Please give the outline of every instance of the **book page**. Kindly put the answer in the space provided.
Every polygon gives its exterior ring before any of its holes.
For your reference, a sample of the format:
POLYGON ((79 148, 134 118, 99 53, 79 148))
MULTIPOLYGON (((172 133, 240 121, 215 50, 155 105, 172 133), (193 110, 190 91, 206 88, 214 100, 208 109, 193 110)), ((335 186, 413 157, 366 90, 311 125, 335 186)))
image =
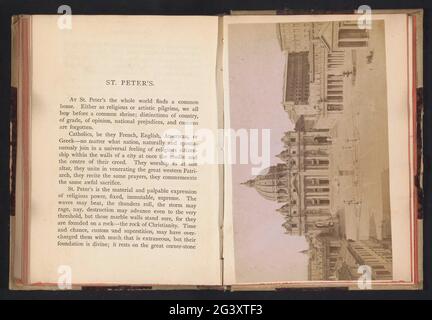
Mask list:
POLYGON ((218 27, 218 17, 83 16, 72 16, 71 29, 57 16, 32 16, 31 173, 31 210, 29 270, 31 284, 56 284, 60 277, 66 277, 74 285, 221 285, 221 276, 219 238, 219 192, 218 165, 196 163, 196 136, 184 131, 202 128, 212 131, 217 129, 216 80, 216 62, 218 27))
POLYGON ((411 203, 412 187, 412 130, 409 100, 409 50, 407 16, 402 14, 374 15, 369 28, 362 28, 357 15, 307 16, 249 16, 224 18, 224 92, 225 126, 238 133, 228 144, 240 158, 245 144, 247 161, 233 161, 225 167, 224 283, 233 285, 350 286, 357 287, 360 280, 368 286, 412 284, 415 253, 412 240, 415 217, 411 203), (241 130, 247 130, 245 135, 238 134, 241 130))

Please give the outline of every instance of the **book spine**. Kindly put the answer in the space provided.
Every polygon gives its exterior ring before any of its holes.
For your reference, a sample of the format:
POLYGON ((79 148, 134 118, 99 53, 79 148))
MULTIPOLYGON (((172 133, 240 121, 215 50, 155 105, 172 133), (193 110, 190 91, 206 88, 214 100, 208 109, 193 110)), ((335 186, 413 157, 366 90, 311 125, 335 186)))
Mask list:
POLYGON ((11 282, 15 285, 22 285, 28 283, 29 267, 28 261, 29 253, 29 214, 30 192, 30 98, 30 74, 31 16, 12 16, 11 35, 11 92, 10 115, 10 182, 9 186, 10 190, 11 241, 11 282))

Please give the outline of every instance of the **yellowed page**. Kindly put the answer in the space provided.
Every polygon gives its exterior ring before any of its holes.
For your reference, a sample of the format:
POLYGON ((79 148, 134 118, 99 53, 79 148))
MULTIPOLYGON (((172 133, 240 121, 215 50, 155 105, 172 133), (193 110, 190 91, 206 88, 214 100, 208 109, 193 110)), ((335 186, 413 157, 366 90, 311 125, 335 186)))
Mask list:
MULTIPOLYGON (((388 135, 388 175, 391 222, 392 280, 372 281, 372 287, 384 286, 409 285, 413 283, 412 270, 414 266, 413 234, 414 216, 410 199, 412 184, 410 163, 412 163, 410 122, 413 118, 409 113, 409 98, 408 41, 407 16, 403 14, 385 15, 378 14, 371 17, 384 23, 385 35, 385 69, 384 78, 387 85, 382 94, 387 96, 387 118, 386 122, 388 135)), ((302 235, 286 239, 275 244, 270 239, 274 239, 274 232, 284 233, 279 225, 270 228, 264 219, 269 220, 271 215, 280 215, 272 210, 264 210, 257 205, 261 211, 263 222, 259 220, 249 212, 249 220, 245 220, 244 227, 237 227, 234 223, 237 214, 234 208, 233 202, 259 202, 251 197, 242 199, 233 195, 235 190, 244 187, 233 183, 233 166, 227 165, 225 169, 224 234, 224 284, 252 285, 257 284, 280 286, 349 286, 357 288, 357 279, 349 280, 325 279, 308 281, 307 261, 304 270, 296 267, 302 263, 300 255, 307 256, 311 254, 307 246, 299 249, 296 244, 302 235), (235 244, 241 242, 249 242, 248 246, 257 248, 253 257, 255 262, 249 261, 246 268, 239 269, 237 263, 252 255, 235 244), (253 235, 247 224, 251 219, 271 231, 261 238, 253 235), (284 260, 280 257, 290 246, 293 259, 282 267, 277 261, 284 260), (284 249, 275 252, 275 246, 284 249)), ((272 91, 273 84, 287 75, 275 69, 275 60, 283 58, 271 55, 279 39, 276 23, 298 23, 351 21, 355 23, 359 16, 351 15, 300 16, 234 16, 224 18, 224 94, 225 128, 233 127, 232 113, 239 115, 240 111, 233 110, 233 100, 239 101, 241 92, 259 92, 262 96, 272 91), (243 76, 230 72, 230 59, 240 60, 237 51, 235 57, 230 57, 230 46, 234 45, 229 32, 234 27, 246 34, 246 29, 250 27, 248 40, 240 39, 236 46, 247 47, 241 60, 245 65, 242 71, 243 76), (251 65, 247 65, 248 58, 261 53, 266 56, 266 60, 261 60, 251 65), (254 69, 256 79, 261 79, 259 85, 245 74, 254 69), (270 75, 268 79, 262 79, 262 74, 270 75), (247 89, 246 83, 255 89, 247 89), (234 83, 238 86, 233 88, 230 83, 234 83), (257 50, 251 50, 254 44, 257 50), (240 77, 244 82, 237 82, 240 77), (258 38, 262 41, 259 45, 258 38)), ((293 131, 294 125, 279 109, 283 110, 282 100, 284 87, 277 98, 270 96, 261 100, 261 107, 267 109, 266 113, 278 111, 286 122, 286 130, 293 131)), ((331 32, 316 30, 310 38, 317 43, 331 40, 331 32)), ((253 117, 254 93, 251 94, 243 112, 253 117)), ((343 132, 332 131, 333 138, 343 137, 343 132)), ((359 185, 373 185, 372 180, 362 180, 359 185)), ((352 201, 354 206, 369 202, 365 201, 352 201)), ((256 192, 250 195, 267 202, 256 192)), ((351 77, 350 69, 346 67, 345 77, 351 77)), ((369 134, 372 139, 379 139, 372 130, 369 134)), ((362 157, 368 156, 365 150, 357 156, 362 157)), ((342 235, 343 242, 350 246, 350 242, 342 235)), ((279 51, 284 51, 284 44, 280 44, 279 51)), ((293 51, 300 52, 307 49, 299 48, 293 51)), ((369 80, 373 89, 374 77, 369 80)), ((264 231, 258 231, 254 233, 263 235, 264 231)), ((340 153, 335 157, 343 157, 344 153, 340 153)), ((284 120, 278 120, 274 127, 284 120)), ((369 92, 364 92, 365 100, 369 92)), ((339 257, 336 264, 343 260, 339 257)), ((360 237, 354 240, 366 240, 360 237)), ((287 43, 294 46, 298 43, 287 43)), ((253 185, 253 174, 250 178, 253 185)), ((276 209, 285 203, 281 202, 276 209)), ((375 53, 367 51, 371 56, 375 53)), ((313 68, 320 68, 319 64, 313 68)), ((324 99, 316 103, 323 103, 324 99)), ((361 279, 361 272, 357 278, 361 279)))
MULTIPOLYGON (((193 167, 178 165, 182 173, 157 172, 157 165, 151 165, 147 155, 161 155, 158 134, 162 136, 167 128, 183 130, 183 121, 195 120, 195 128, 217 129, 216 82, 215 78, 218 22, 216 17, 84 16, 72 16, 72 29, 59 29, 57 16, 32 16, 32 66, 31 189, 30 282, 34 284, 55 284, 59 281, 76 285, 221 285, 218 223, 219 186, 217 165, 206 164, 193 167), (72 193, 90 196, 85 199, 69 197, 72 193), (81 157, 85 164, 79 164, 79 147, 86 156, 81 157), (126 107, 126 110, 115 109, 109 105, 126 107), (111 151, 103 152, 107 146, 115 146, 111 151), (86 167, 81 173, 75 166, 86 167), (182 170, 197 170, 193 174, 182 170), (167 124, 171 118, 178 121, 167 124), (164 187, 168 192, 159 193, 164 187), (73 158, 78 164, 70 164, 73 158), (64 167, 72 167, 70 172, 64 167)), ((175 167, 169 163, 158 168, 171 170, 175 167)))

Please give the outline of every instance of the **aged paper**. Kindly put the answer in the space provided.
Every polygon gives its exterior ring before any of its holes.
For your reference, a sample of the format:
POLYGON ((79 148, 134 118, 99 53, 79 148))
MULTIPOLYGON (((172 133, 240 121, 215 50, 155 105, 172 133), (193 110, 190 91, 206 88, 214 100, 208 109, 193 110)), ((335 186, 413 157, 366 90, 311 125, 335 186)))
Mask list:
MULTIPOLYGON (((60 276, 70 275, 72 285, 221 285, 219 235, 219 185, 218 166, 213 164, 194 165, 193 161, 164 162, 160 156, 164 153, 166 129, 174 129, 181 133, 186 125, 213 130, 217 130, 216 79, 216 65, 218 17, 160 17, 106 16, 100 17, 72 16, 72 29, 58 28, 57 16, 32 16, 31 181, 30 260, 30 284, 56 284, 60 276)), ((178 135, 173 141, 181 147, 186 157, 193 157, 194 144, 178 135)))

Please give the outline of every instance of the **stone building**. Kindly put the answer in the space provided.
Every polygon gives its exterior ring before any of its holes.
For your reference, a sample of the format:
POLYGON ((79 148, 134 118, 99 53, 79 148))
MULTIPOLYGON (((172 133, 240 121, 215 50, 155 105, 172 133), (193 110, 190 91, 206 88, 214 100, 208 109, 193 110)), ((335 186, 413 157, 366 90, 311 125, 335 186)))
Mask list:
POLYGON ((337 271, 341 280, 357 280, 360 275, 358 271, 359 266, 367 266, 371 268, 371 280, 392 280, 392 256, 391 247, 387 246, 381 241, 371 238, 373 239, 356 241, 350 240, 342 240, 341 253, 341 263, 337 266, 337 271))
POLYGON ((337 275, 337 268, 340 258, 341 242, 339 238, 330 234, 319 234, 319 235, 307 238, 309 245, 308 253, 309 257, 308 272, 308 280, 313 280, 317 281, 322 280, 338 280, 337 275))
POLYGON ((295 105, 304 105, 308 104, 309 98, 309 69, 308 52, 299 52, 289 53, 287 63, 285 89, 285 101, 293 103, 295 105))
MULTIPOLYGON (((286 53, 287 60, 284 78, 283 99, 283 106, 295 126, 294 130, 286 132, 282 137, 283 149, 277 156, 281 161, 261 174, 243 183, 255 189, 264 198, 281 204, 277 211, 284 219, 282 226, 286 234, 305 237, 310 247, 305 252, 309 255, 308 272, 308 280, 357 280, 360 275, 357 271, 360 265, 369 265, 372 269, 372 278, 378 280, 392 279, 391 237, 387 231, 389 223, 382 225, 381 238, 357 241, 347 240, 344 231, 344 215, 333 200, 335 184, 331 182, 332 162, 332 128, 344 109, 347 80, 354 71, 352 58, 354 50, 361 50, 368 47, 368 32, 358 28, 356 22, 345 22, 292 23, 279 25, 278 34, 282 51, 286 53)), ((383 172, 383 181, 388 180, 383 172)), ((390 214, 388 209, 385 214, 390 214)))
POLYGON ((374 239, 370 239, 368 240, 352 241, 348 241, 348 249, 350 253, 355 259, 358 265, 366 265, 371 267, 372 275, 372 279, 377 280, 392 280, 392 257, 391 248, 387 248, 378 241, 374 239))
POLYGON ((283 23, 278 25, 277 33, 282 52, 283 51, 290 52, 294 52, 309 51, 310 38, 311 30, 311 23, 283 23))
POLYGON ((335 121, 335 118, 344 110, 344 92, 345 80, 355 73, 352 60, 353 50, 357 50, 367 48, 369 35, 367 30, 359 29, 356 21, 343 21, 337 22, 297 23, 280 24, 278 28, 278 35, 282 51, 286 52, 287 58, 285 76, 285 83, 283 103, 284 109, 295 123, 302 114, 307 119, 316 121, 316 127, 331 127, 335 121))
POLYGON ((295 131, 286 132, 282 138, 285 148, 278 156, 283 162, 270 167, 266 172, 244 183, 249 186, 254 187, 261 196, 268 200, 284 203, 278 210, 285 218, 283 226, 288 234, 297 235, 327 231, 335 226, 335 218, 332 216, 330 202, 329 152, 331 141, 328 130, 318 129, 306 130, 303 117, 297 123, 295 131))
POLYGON ((335 34, 338 37, 334 39, 337 41, 337 47, 341 49, 350 48, 364 48, 368 46, 369 34, 367 29, 363 29, 359 28, 357 20, 351 21, 343 21, 334 23, 335 25, 335 34))
POLYGON ((354 241, 344 239, 341 234, 339 216, 332 212, 330 173, 330 165, 332 140, 329 129, 318 129, 311 126, 302 115, 296 123, 295 130, 286 132, 281 139, 285 148, 277 156, 282 162, 272 166, 268 170, 244 183, 253 188, 265 199, 283 204, 276 210, 284 217, 283 227, 286 234, 305 237, 310 247, 305 253, 309 255, 308 268, 308 280, 355 280, 359 279, 358 267, 364 264, 372 268, 372 280, 392 280, 392 268, 391 239, 389 242, 374 239, 354 241))
POLYGON ((279 164, 272 166, 266 170, 266 172, 262 174, 257 176, 253 179, 248 180, 244 184, 251 187, 254 187, 259 194, 264 198, 268 200, 279 202, 290 202, 291 200, 290 188, 291 180, 291 174, 290 170, 286 164, 280 163, 279 164))
POLYGON ((358 280, 361 275, 359 272, 359 266, 366 266, 370 267, 371 273, 371 280, 392 280, 392 258, 391 249, 383 245, 381 242, 374 239, 354 241, 340 238, 334 234, 325 232, 317 235, 309 235, 306 237, 309 244, 309 248, 307 252, 309 256, 308 273, 309 280, 347 280, 354 281, 358 280))

